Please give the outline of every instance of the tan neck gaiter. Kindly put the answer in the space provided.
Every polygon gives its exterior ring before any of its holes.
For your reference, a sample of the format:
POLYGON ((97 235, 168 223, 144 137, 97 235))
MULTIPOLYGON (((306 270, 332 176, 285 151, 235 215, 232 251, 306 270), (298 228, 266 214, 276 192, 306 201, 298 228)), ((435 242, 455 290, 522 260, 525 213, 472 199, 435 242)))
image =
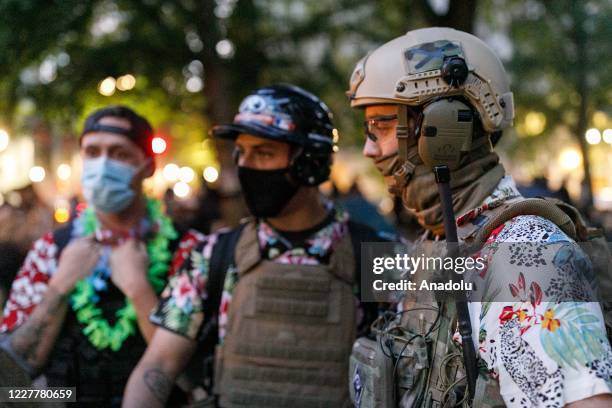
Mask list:
MULTIPOLYGON (((375 164, 384 176, 394 175, 395 183, 388 188, 392 194, 399 195, 407 211, 416 217, 421 226, 436 235, 444 235, 442 210, 438 190, 433 171, 426 167, 416 152, 416 146, 409 150, 409 161, 405 162, 399 158, 397 152, 379 159, 375 164)), ((506 172, 499 160, 498 155, 487 148, 472 152, 464 164, 458 169, 451 172, 451 188, 455 215, 459 216, 467 211, 480 205, 484 200, 494 189, 506 172)))

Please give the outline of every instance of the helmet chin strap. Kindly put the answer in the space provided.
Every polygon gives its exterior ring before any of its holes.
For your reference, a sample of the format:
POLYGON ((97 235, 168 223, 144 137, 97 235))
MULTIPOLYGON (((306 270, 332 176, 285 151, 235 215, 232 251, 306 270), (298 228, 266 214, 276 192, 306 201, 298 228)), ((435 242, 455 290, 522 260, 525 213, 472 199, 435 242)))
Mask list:
POLYGON ((408 144, 409 140, 408 117, 407 119, 408 112, 407 105, 402 104, 398 104, 398 124, 396 130, 396 137, 398 141, 398 152, 401 160, 408 161, 408 144))
POLYGON ((410 137, 409 133, 410 129, 408 123, 408 106, 403 104, 398 104, 398 124, 396 130, 396 137, 398 141, 398 155, 401 165, 392 173, 395 180, 395 188, 401 190, 411 179, 419 162, 418 153, 417 149, 409 149, 409 143, 410 137))

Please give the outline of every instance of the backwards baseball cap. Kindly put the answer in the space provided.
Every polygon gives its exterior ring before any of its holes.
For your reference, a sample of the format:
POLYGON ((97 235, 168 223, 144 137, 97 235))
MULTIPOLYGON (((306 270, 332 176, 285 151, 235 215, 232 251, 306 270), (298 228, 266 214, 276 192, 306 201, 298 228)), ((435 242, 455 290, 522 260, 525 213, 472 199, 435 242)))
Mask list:
POLYGON ((95 111, 88 116, 85 122, 79 141, 80 144, 85 134, 93 132, 107 132, 121 135, 126 137, 140 147, 148 157, 154 157, 151 143, 153 136, 153 129, 148 120, 139 115, 128 107, 119 105, 106 107, 95 111), (98 122, 105 117, 114 117, 126 119, 130 124, 130 128, 128 129, 122 127, 104 124, 98 122))

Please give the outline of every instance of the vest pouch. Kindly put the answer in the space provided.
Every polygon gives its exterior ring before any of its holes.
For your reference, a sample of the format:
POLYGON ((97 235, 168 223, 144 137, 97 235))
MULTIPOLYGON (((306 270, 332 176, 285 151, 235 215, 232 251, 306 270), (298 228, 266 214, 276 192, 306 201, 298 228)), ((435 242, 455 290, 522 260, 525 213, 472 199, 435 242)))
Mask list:
POLYGON ((257 407, 266 408, 331 408, 348 407, 350 402, 347 378, 351 348, 355 338, 355 298, 353 292, 355 265, 349 236, 337 242, 328 264, 311 265, 278 263, 261 258, 255 225, 248 223, 237 243, 235 257, 239 278, 233 291, 223 343, 216 351, 215 393, 219 395, 219 406, 225 408, 257 407))
POLYGON ((498 381, 488 376, 479 375, 476 384, 475 395, 472 408, 504 408, 506 406, 501 395, 498 381))
POLYGON ((393 395, 393 363, 391 359, 384 355, 379 342, 365 337, 361 337, 354 342, 349 363, 349 386, 351 402, 358 408, 383 408, 395 406, 393 395))

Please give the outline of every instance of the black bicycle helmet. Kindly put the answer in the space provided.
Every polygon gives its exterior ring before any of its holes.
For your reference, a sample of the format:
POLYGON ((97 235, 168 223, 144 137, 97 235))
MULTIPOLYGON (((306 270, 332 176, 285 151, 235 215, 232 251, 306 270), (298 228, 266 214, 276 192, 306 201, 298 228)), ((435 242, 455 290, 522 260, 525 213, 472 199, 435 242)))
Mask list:
POLYGON ((334 142, 333 135, 332 113, 321 100, 312 94, 296 86, 287 84, 277 84, 257 89, 243 100, 232 124, 216 125, 211 132, 213 136, 233 140, 240 134, 249 134, 294 145, 299 147, 290 164, 291 174, 302 185, 318 185, 329 177, 334 142))

